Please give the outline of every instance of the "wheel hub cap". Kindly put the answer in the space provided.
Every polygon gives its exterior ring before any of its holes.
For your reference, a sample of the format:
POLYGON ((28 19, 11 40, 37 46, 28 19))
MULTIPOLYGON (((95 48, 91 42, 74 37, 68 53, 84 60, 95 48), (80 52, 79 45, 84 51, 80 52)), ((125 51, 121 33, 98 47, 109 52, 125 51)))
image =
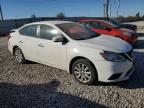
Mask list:
POLYGON ((88 66, 87 66, 84 64, 81 63, 77 64, 74 68, 74 73, 77 79, 81 81, 82 82, 88 82, 91 78, 91 72, 88 66))
POLYGON ((21 51, 17 50, 16 49, 15 56, 17 61, 20 62, 22 61, 22 55, 21 51))

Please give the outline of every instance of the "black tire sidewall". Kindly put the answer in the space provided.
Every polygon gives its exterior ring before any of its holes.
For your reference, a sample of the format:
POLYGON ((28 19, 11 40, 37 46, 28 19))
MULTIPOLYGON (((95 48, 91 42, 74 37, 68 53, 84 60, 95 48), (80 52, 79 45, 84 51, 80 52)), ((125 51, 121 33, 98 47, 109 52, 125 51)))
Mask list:
MULTIPOLYGON (((16 60, 16 62, 22 64, 26 62, 25 57, 24 57, 23 53, 19 47, 15 48, 15 50, 14 50, 14 56, 15 56, 15 53, 18 49, 21 53, 22 54, 22 61, 20 62, 16 60)), ((16 58, 16 57, 15 58, 16 58)))
POLYGON ((72 65, 72 70, 71 68, 72 72, 72 73, 74 77, 79 83, 83 84, 90 85, 97 81, 98 77, 97 79, 97 74, 96 70, 90 61, 86 59, 78 59, 80 60, 76 60, 72 65), (79 63, 82 63, 89 67, 89 68, 91 72, 91 77, 90 81, 86 82, 81 82, 80 79, 79 81, 75 75, 74 71, 74 67, 79 63))

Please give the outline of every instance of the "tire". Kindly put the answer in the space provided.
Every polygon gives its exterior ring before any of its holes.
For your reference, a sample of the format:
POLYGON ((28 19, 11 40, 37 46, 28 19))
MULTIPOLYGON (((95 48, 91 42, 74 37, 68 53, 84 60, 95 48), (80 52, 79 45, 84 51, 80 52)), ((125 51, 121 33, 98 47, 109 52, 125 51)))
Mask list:
POLYGON ((20 48, 18 47, 17 46, 14 50, 14 55, 17 62, 18 63, 22 64, 26 63, 26 60, 20 48))
POLYGON ((92 84, 98 80, 97 75, 96 69, 94 67, 90 61, 86 59, 78 59, 80 60, 76 60, 72 65, 72 70, 71 68, 72 72, 72 73, 75 78, 79 83, 87 85, 91 85, 92 84))

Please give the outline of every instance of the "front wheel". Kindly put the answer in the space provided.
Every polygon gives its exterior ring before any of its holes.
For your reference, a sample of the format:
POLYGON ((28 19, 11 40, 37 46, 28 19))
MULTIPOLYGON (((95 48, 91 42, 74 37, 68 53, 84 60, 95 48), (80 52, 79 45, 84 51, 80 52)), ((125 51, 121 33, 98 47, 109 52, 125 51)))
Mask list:
POLYGON ((76 61, 75 61, 72 66, 72 72, 75 78, 79 83, 89 85, 96 81, 97 79, 96 69, 94 67, 90 61, 86 59, 80 59, 76 61))
POLYGON ((21 64, 25 63, 26 61, 24 56, 20 48, 18 47, 16 47, 14 51, 14 55, 15 57, 17 62, 21 64))

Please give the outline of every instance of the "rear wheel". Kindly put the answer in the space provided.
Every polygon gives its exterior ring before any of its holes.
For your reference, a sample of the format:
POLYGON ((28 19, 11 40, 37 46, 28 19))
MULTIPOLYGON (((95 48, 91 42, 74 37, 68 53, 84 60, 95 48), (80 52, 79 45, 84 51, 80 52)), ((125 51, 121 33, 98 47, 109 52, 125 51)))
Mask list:
POLYGON ((75 78, 79 83, 89 85, 96 81, 97 81, 97 76, 96 71, 92 64, 89 60, 85 59, 80 59, 76 61, 75 61, 72 66, 72 72, 75 78))
POLYGON ((20 48, 18 47, 17 46, 14 50, 14 55, 16 59, 17 62, 22 64, 26 62, 25 58, 20 48))

